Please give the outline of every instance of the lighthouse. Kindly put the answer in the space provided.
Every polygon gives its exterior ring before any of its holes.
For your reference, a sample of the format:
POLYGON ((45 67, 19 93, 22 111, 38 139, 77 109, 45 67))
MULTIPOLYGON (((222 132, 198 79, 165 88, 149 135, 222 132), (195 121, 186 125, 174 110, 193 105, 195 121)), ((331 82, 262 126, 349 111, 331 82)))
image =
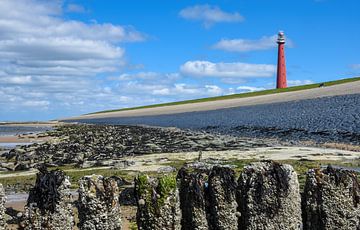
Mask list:
POLYGON ((278 34, 278 40, 277 38, 278 48, 278 54, 277 73, 277 88, 286 88, 287 86, 286 72, 285 55, 285 50, 284 52, 285 46, 285 36, 283 31, 280 31, 278 34))

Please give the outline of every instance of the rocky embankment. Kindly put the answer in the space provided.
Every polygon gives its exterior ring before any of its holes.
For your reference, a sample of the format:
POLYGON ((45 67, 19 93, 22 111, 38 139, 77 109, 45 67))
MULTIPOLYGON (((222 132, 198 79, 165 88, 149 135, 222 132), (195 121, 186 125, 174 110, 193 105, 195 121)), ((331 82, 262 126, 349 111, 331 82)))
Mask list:
POLYGON ((125 162, 121 159, 125 156, 131 156, 140 154, 185 152, 196 151, 213 151, 224 150, 245 149, 253 147, 269 146, 269 142, 253 140, 222 135, 216 135, 198 131, 182 130, 175 128, 167 128, 136 126, 89 125, 65 125, 41 135, 47 135, 52 137, 50 141, 40 144, 34 144, 18 147, 9 151, 5 151, 1 156, 0 171, 12 171, 25 170, 36 167, 40 163, 49 166, 61 166, 70 164, 79 167, 84 168, 96 166, 103 166, 122 167, 133 162, 125 162))
POLYGON ((360 92, 357 94, 326 97, 304 100, 296 100, 285 102, 244 106, 231 108, 205 111, 158 115, 122 117, 110 117, 98 118, 73 120, 87 123, 100 124, 107 124, 130 125, 143 124, 155 126, 170 127, 176 127, 184 129, 203 130, 210 132, 245 137, 276 138, 283 141, 298 143, 296 142, 310 141, 320 144, 330 142, 350 144, 360 146, 360 92))
MULTIPOLYGON (((153 178, 146 175, 139 175, 135 180, 135 195, 137 207, 137 227, 141 230, 167 229, 172 230, 201 230, 211 229, 222 230, 296 229, 315 230, 340 229, 347 230, 360 229, 360 208, 359 203, 360 189, 357 175, 353 172, 329 167, 325 169, 313 169, 308 172, 304 191, 301 197, 297 175, 291 166, 270 161, 254 162, 245 167, 237 180, 233 170, 227 166, 214 165, 198 162, 185 165, 176 175, 168 174, 158 178, 153 178)), ((108 230, 122 229, 121 210, 119 199, 121 195, 119 188, 120 178, 115 177, 105 178, 99 175, 85 176, 80 180, 79 195, 77 201, 72 201, 69 179, 61 170, 49 171, 41 167, 35 185, 31 190, 24 213, 7 212, 13 223, 17 223, 22 229, 46 229, 61 230, 74 229, 75 224, 81 230, 110 229, 108 230)), ((0 229, 6 229, 3 189, 0 185, 0 229)))

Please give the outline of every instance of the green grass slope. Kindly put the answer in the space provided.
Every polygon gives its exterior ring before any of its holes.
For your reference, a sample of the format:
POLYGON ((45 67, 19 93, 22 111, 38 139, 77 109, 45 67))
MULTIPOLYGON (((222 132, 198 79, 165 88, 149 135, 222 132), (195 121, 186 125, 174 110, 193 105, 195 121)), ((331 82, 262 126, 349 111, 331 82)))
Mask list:
POLYGON ((234 94, 229 95, 197 99, 181 101, 165 103, 149 105, 136 107, 118 109, 112 110, 108 110, 91 113, 89 114, 94 114, 114 112, 129 110, 134 110, 138 109, 151 108, 166 106, 186 104, 192 103, 205 102, 221 100, 240 98, 252 97, 256 96, 274 94, 286 92, 298 91, 303 90, 317 88, 323 83, 325 87, 328 86, 337 85, 356 81, 360 81, 360 77, 354 77, 356 78, 351 78, 321 83, 317 83, 313 84, 305 85, 290 87, 282 89, 272 89, 260 91, 246 93, 234 94))

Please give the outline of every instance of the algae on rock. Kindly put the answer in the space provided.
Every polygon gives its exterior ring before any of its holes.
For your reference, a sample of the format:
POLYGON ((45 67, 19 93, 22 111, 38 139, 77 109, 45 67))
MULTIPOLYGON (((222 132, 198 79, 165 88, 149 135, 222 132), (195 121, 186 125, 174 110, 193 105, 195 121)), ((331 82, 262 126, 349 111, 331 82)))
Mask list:
POLYGON ((308 171, 303 197, 302 206, 303 210, 304 230, 319 230, 340 229, 345 230, 356 229, 360 229, 360 188, 358 179, 354 172, 340 169, 335 169, 330 166, 325 169, 314 169, 308 171))
POLYGON ((139 175, 135 180, 135 195, 138 209, 137 212, 137 224, 139 230, 163 230, 165 229, 180 230, 180 222, 181 216, 179 198, 179 192, 178 190, 175 176, 170 175, 166 175, 158 179, 156 178, 151 178, 146 175, 139 175))
POLYGON ((253 163, 245 167, 239 178, 238 182, 237 199, 239 207, 238 209, 241 215, 239 219, 239 229, 254 230, 270 230, 285 229, 294 230, 301 229, 302 224, 301 213, 301 201, 298 182, 297 175, 292 166, 269 161, 258 162, 253 163))
POLYGON ((208 197, 209 202, 210 224, 210 229, 219 230, 238 230, 238 225, 237 221, 238 219, 237 211, 236 192, 237 184, 235 176, 235 172, 231 168, 227 167, 214 166, 211 171, 209 177, 208 197))
POLYGON ((48 171, 44 168, 40 168, 40 171, 37 175, 35 186, 30 191, 26 206, 25 207, 25 214, 24 229, 29 230, 39 229, 58 230, 72 230, 74 226, 74 219, 72 203, 72 196, 70 192, 70 187, 71 185, 68 176, 66 176, 64 172, 59 170, 48 171))
POLYGON ((208 185, 208 177, 211 170, 204 168, 182 167, 178 173, 177 178, 179 182, 180 202, 182 217, 181 222, 182 230, 205 230, 209 229, 208 219, 207 208, 208 203, 205 197, 208 185))

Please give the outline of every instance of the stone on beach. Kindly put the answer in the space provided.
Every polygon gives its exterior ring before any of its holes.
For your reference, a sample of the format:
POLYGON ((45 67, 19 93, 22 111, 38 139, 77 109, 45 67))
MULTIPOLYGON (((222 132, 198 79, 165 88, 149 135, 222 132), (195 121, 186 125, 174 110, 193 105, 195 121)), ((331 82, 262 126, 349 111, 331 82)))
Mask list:
POLYGON ((255 230, 264 230, 287 229, 291 230, 300 229, 302 224, 301 213, 301 201, 298 182, 297 175, 292 166, 284 164, 284 165, 270 161, 265 161, 251 164, 245 167, 238 181, 237 199, 239 207, 238 209, 241 215, 239 219, 239 229, 255 230))
POLYGON ((91 176, 86 176, 80 179, 79 184, 79 197, 77 202, 79 218, 79 223, 78 225, 80 230, 121 230, 122 223, 121 218, 121 212, 119 200, 120 191, 119 190, 117 178, 105 177, 98 175, 93 175, 91 176))
POLYGON ((339 169, 335 169, 330 166, 325 169, 313 169, 308 171, 304 192, 302 206, 303 204, 303 210, 304 230, 317 230, 340 229, 345 230, 356 229, 360 229, 360 193, 359 182, 355 173, 350 171, 339 169))

